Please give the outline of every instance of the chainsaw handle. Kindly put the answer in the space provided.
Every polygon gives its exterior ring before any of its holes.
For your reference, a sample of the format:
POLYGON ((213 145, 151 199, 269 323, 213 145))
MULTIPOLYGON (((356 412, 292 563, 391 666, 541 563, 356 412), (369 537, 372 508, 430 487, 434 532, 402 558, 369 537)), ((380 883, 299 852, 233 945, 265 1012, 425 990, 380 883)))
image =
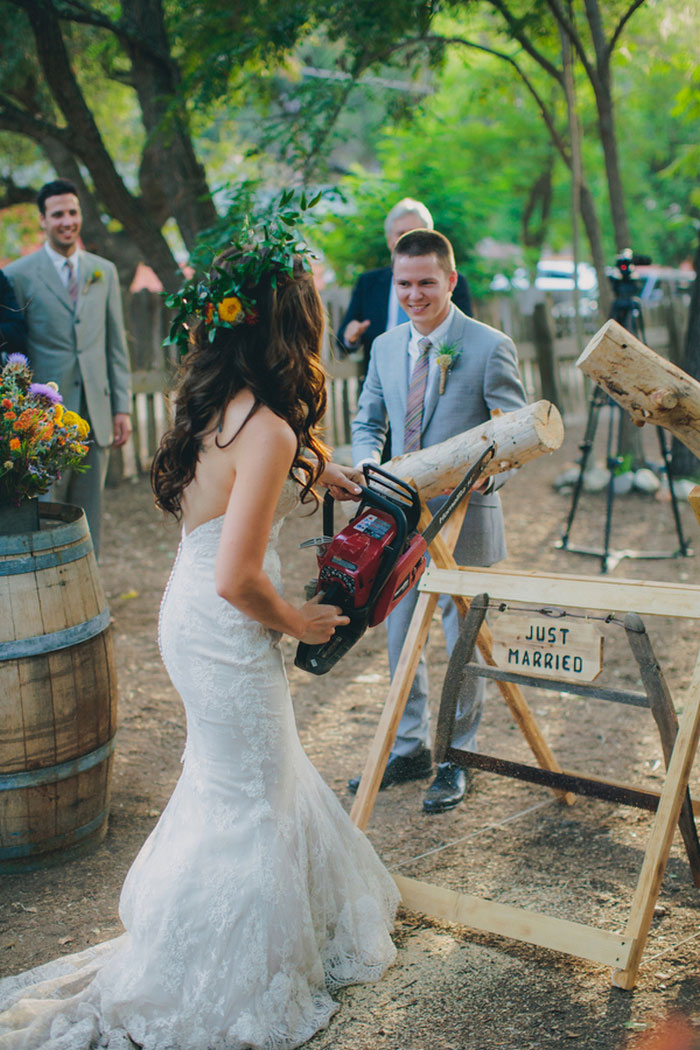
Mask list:
POLYGON ((334 534, 334 498, 328 489, 324 495, 323 508, 323 535, 331 538, 334 534))

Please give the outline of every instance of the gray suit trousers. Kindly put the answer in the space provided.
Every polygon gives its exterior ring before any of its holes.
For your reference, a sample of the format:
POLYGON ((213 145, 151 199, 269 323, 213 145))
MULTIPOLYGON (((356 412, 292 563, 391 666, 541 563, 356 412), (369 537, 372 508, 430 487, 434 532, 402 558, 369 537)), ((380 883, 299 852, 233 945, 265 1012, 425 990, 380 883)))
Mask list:
MULTIPOLYGON (((422 653, 391 754, 405 756, 413 754, 422 746, 431 747, 428 698, 428 671, 424 653, 422 653)), ((477 731, 480 723, 485 699, 485 679, 470 676, 464 693, 459 699, 452 743, 462 750, 475 751, 477 731)), ((418 590, 415 586, 387 618, 388 651, 391 674, 393 678, 412 615, 418 598, 418 590)), ((458 637, 462 622, 453 599, 443 594, 438 601, 442 614, 442 623, 448 655, 451 654, 458 637)))
POLYGON ((45 499, 52 501, 76 505, 84 509, 90 531, 96 559, 99 555, 101 535, 102 507, 103 490, 109 462, 110 448, 91 443, 84 461, 90 468, 84 473, 68 471, 54 483, 45 499))

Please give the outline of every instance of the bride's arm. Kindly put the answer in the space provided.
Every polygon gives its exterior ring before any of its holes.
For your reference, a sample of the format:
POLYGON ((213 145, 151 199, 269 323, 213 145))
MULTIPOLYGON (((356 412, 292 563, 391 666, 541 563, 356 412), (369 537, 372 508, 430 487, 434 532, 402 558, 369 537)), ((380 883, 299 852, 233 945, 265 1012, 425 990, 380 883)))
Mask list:
POLYGON ((335 627, 349 621, 335 606, 322 605, 317 598, 298 609, 284 600, 277 592, 262 567, 276 506, 296 452, 296 438, 288 425, 270 412, 261 409, 249 420, 229 453, 234 458, 235 478, 224 519, 215 572, 216 592, 251 618, 270 628, 313 644, 325 641, 331 636, 335 627))

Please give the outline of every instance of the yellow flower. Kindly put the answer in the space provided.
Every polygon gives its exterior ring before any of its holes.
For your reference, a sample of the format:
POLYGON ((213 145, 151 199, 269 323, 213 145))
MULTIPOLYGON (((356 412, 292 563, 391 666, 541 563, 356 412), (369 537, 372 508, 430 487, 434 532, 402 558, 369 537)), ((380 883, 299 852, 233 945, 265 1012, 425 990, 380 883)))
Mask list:
POLYGON ((60 427, 63 423, 64 414, 65 410, 63 404, 57 403, 54 407, 54 417, 55 423, 60 427))
POLYGON ((95 270, 86 280, 84 287, 84 292, 87 292, 91 285, 96 282, 100 281, 103 275, 101 270, 95 270))
POLYGON ((81 417, 76 413, 69 410, 64 412, 63 419, 63 426, 72 426, 76 428, 78 432, 78 436, 83 440, 87 436, 90 430, 90 426, 86 420, 81 417))
POLYGON ((231 323, 235 323, 242 311, 242 306, 240 300, 236 297, 226 297, 218 305, 218 313, 220 321, 231 323))

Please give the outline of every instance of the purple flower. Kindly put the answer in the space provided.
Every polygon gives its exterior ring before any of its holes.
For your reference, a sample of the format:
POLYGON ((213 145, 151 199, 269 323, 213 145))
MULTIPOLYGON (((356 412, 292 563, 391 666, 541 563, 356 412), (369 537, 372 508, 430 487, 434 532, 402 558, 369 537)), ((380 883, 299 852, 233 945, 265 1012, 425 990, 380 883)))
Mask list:
POLYGON ((38 383, 31 383, 29 387, 29 393, 41 397, 48 399, 53 404, 58 403, 62 403, 63 399, 59 392, 49 385, 38 383))
POLYGON ((9 364, 13 364, 25 366, 29 366, 29 362, 26 356, 20 353, 15 352, 8 355, 6 363, 9 364))

